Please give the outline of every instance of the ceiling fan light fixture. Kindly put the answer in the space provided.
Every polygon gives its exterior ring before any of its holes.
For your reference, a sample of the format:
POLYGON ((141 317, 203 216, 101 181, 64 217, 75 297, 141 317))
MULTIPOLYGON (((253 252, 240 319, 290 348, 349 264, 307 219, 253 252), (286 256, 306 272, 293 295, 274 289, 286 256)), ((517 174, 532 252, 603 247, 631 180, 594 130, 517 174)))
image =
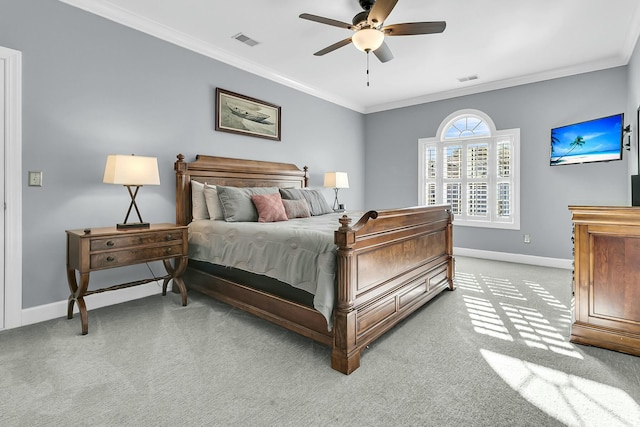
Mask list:
POLYGON ((374 51, 379 48, 382 44, 384 40, 384 33, 379 30, 371 28, 364 28, 354 33, 352 37, 352 41, 356 48, 364 52, 370 51, 374 51))

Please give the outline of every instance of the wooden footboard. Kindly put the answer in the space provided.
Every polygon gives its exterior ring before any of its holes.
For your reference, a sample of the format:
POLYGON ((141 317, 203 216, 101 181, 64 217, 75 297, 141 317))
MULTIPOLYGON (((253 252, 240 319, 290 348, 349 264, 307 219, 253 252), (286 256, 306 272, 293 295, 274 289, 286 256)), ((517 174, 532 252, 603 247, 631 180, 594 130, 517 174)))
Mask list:
MULTIPOLYGON (((338 247, 337 272, 337 293, 333 330, 329 331, 322 315, 314 309, 253 288, 250 284, 234 282, 189 267, 183 278, 187 286, 324 344, 332 346, 332 367, 348 375, 360 366, 360 353, 370 343, 445 289, 453 290, 454 260, 452 254, 452 214, 449 206, 431 206, 366 212, 354 225, 348 216, 343 216, 335 235, 335 242, 338 247)), ((307 169, 300 169, 290 164, 206 156, 198 156, 193 163, 184 163, 184 156, 179 155, 176 164, 176 223, 186 226, 191 220, 191 179, 218 185, 255 186, 306 187, 308 178, 307 169)))
POLYGON ((454 262, 452 254, 452 215, 449 206, 434 206, 367 212, 354 226, 350 225, 351 219, 344 215, 340 220, 341 226, 335 233, 335 241, 338 246, 337 297, 337 306, 334 313, 334 341, 332 353, 332 367, 348 375, 360 366, 360 352, 370 343, 445 289, 453 290, 454 262))

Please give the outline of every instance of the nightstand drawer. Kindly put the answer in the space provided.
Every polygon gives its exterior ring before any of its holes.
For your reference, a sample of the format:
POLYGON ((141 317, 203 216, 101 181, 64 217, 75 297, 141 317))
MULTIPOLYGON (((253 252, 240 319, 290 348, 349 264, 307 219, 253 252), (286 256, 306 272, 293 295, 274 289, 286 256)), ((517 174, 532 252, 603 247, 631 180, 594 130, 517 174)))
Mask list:
POLYGON ((186 255, 183 250, 182 241, 176 241, 176 244, 153 247, 134 248, 118 251, 101 252, 90 256, 90 269, 96 269, 116 267, 163 259, 186 255))
POLYGON ((90 249, 92 252, 101 250, 125 248, 142 245, 162 242, 179 241, 183 239, 183 231, 171 231, 164 231, 144 234, 140 234, 128 236, 122 236, 92 239, 90 243, 90 249))

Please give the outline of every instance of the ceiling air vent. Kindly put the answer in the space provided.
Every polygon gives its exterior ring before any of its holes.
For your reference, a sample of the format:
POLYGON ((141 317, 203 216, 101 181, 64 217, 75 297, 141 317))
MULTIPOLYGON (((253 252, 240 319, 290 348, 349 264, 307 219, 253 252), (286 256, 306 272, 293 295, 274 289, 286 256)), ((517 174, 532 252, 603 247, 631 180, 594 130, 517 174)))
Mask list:
POLYGON ((459 82, 465 82, 478 79, 478 76, 476 75, 469 75, 471 76, 467 76, 458 78, 459 82))
POLYGON ((259 44, 259 42, 255 40, 248 37, 242 33, 239 33, 231 37, 251 47, 255 46, 255 45, 259 44))

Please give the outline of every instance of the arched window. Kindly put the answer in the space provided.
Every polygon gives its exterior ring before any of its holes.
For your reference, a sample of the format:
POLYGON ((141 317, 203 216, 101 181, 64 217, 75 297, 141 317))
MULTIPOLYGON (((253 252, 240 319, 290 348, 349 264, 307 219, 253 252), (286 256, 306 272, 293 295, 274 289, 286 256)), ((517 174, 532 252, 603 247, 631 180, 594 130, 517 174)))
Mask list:
POLYGON ((485 120, 473 114, 467 114, 463 116, 456 116, 453 121, 448 126, 445 130, 443 137, 444 140, 458 139, 462 139, 478 137, 487 137, 491 136, 491 131, 485 120))
POLYGON ((515 229, 519 229, 519 129, 502 130, 498 131, 490 117, 478 110, 462 110, 454 113, 443 120, 435 137, 419 139, 419 203, 425 205, 450 204, 455 217, 454 225, 515 229))

